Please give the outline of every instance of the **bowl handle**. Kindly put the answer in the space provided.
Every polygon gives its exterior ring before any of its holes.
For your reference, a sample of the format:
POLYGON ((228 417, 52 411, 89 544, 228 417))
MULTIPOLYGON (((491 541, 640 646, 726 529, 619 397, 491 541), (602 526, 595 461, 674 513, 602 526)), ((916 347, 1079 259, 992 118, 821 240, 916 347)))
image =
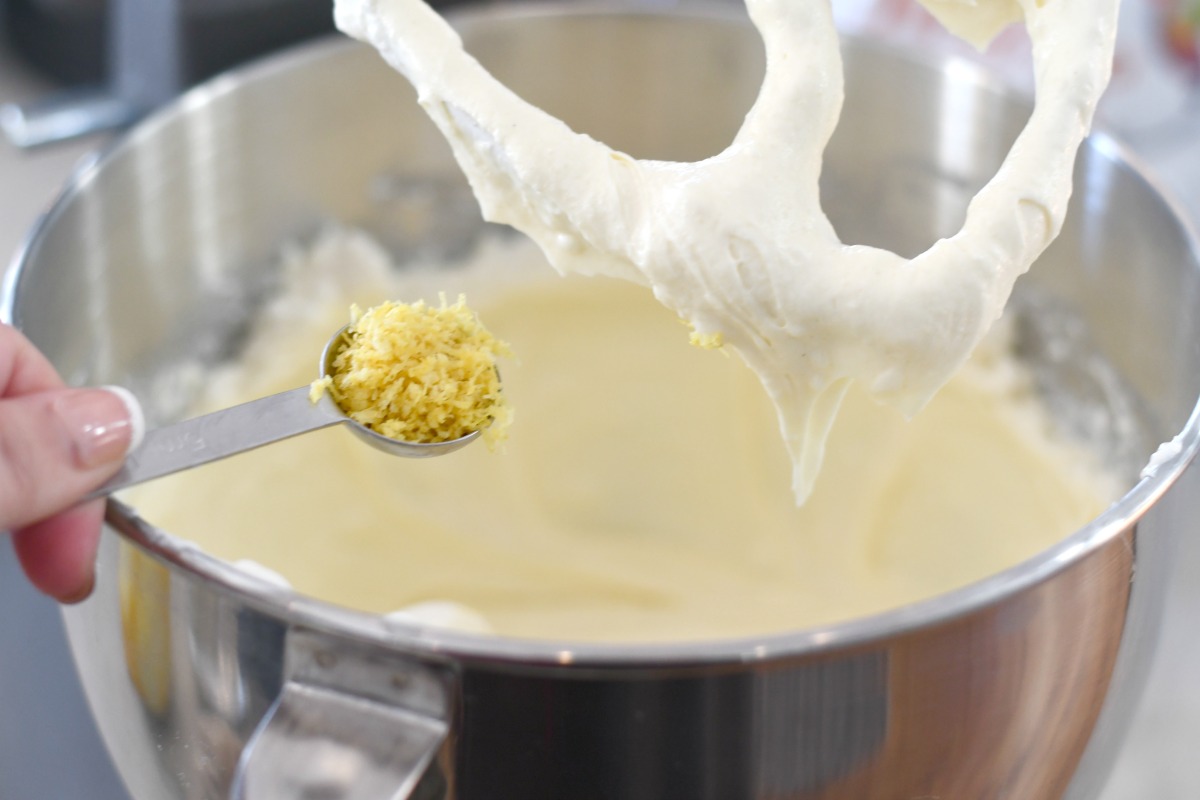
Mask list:
POLYGON ((307 630, 289 630, 283 689, 243 749, 230 792, 230 800, 261 800, 265 798, 320 797, 335 800, 387 800, 407 798, 437 800, 446 795, 446 783, 437 758, 448 737, 453 678, 449 670, 307 630))

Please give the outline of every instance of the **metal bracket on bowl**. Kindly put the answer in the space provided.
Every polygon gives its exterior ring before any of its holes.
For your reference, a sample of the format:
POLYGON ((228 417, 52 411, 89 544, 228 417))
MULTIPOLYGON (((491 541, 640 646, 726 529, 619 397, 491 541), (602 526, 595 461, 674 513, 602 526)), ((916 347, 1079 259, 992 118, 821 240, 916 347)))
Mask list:
POLYGON ((453 681, 450 671, 306 630, 293 630, 288 634, 286 680, 280 694, 251 737, 241 757, 230 794, 231 800, 319 797, 325 800, 400 800, 404 798, 439 798, 445 796, 445 780, 433 762, 448 737, 453 681))

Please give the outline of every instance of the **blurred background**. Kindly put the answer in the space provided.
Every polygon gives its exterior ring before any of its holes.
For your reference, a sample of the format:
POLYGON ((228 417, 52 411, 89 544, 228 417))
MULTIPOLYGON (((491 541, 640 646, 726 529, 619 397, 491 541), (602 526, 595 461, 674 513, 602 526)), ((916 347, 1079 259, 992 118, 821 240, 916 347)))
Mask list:
MULTIPOLYGON (((197 82, 248 59, 332 31, 331 0, 0 0, 0 266, 7 264, 23 238, 77 164, 142 115, 197 82)), ((0 542, 0 800, 128 800, 99 740, 74 673, 56 606, 27 589, 7 543, 0 542)), ((1200 0, 1125 0, 1113 82, 1100 111, 1100 124, 1124 140, 1193 222, 1200 216, 1200 0)), ((1139 715, 1103 800, 1192 800, 1200 796, 1200 678, 1195 677, 1200 651, 1200 533, 1189 531, 1182 542, 1159 654, 1139 715)), ((1017 29, 1004 34, 982 55, 947 36, 912 0, 833 0, 840 25, 847 31, 894 41, 919 50, 948 50, 984 63, 1022 92, 1030 87, 1028 42, 1017 29)), ((703 0, 619 0, 623 5, 657 7, 703 4, 703 0)), ((1200 491, 1195 469, 1180 491, 1200 491)))

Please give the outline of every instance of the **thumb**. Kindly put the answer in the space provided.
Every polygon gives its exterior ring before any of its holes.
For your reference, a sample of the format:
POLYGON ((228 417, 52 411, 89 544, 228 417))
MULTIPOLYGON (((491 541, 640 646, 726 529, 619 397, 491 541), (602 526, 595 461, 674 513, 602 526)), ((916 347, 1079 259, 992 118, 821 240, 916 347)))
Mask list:
POLYGON ((99 486, 119 469, 127 453, 137 444, 144 426, 139 404, 126 390, 113 388, 53 390, 0 400, 0 530, 20 528, 53 515, 76 504, 88 492, 99 486))

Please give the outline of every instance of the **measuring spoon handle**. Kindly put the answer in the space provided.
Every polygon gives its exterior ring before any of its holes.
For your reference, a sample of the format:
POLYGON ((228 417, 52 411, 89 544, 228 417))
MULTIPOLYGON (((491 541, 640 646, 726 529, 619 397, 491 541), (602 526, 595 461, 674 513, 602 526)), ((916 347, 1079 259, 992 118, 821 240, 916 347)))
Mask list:
POLYGON ((127 457, 123 468, 110 480, 87 496, 88 500, 102 497, 139 483, 221 459, 304 433, 333 425, 347 420, 325 396, 316 405, 309 400, 309 387, 301 387, 218 411, 147 432, 141 445, 127 457))

